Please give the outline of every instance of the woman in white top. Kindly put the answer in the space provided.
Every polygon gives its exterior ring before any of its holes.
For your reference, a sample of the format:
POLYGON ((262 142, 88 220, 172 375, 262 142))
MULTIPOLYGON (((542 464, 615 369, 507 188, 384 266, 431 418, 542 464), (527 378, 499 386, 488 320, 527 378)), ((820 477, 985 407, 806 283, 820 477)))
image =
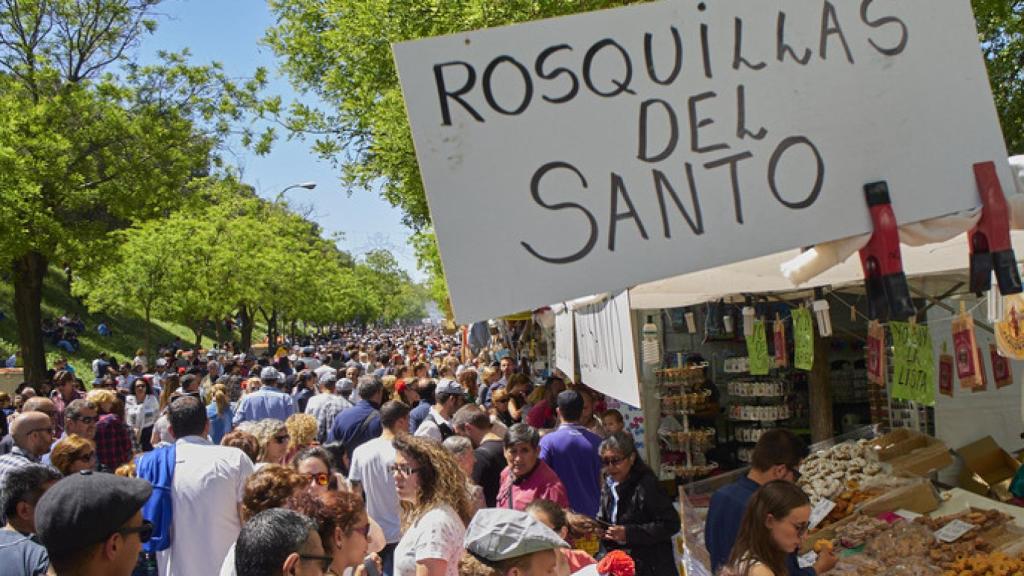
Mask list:
POLYGON ((399 497, 403 505, 402 525, 405 531, 394 552, 394 575, 399 576, 458 576, 458 563, 464 552, 463 543, 466 525, 473 513, 466 488, 467 479, 454 460, 442 447, 430 439, 399 435, 393 442, 396 454, 392 469, 399 497))
POLYGON ((143 451, 149 451, 153 449, 151 441, 153 427, 160 415, 159 399, 153 393, 151 383, 146 378, 139 378, 132 383, 133 393, 127 396, 125 401, 127 423, 140 446, 143 451))
POLYGON ((720 576, 783 576, 787 574, 787 557, 799 550, 802 538, 807 531, 811 508, 807 495, 795 484, 782 480, 777 480, 765 484, 756 491, 749 502, 727 565, 720 571, 720 576))

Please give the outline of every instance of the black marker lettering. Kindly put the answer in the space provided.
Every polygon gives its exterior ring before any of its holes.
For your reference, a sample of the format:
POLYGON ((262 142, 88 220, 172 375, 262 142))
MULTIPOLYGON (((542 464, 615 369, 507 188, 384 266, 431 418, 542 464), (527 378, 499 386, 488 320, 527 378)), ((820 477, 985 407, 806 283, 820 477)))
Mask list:
POLYGON ((563 50, 573 51, 570 45, 563 44, 547 48, 538 55, 535 65, 535 70, 538 76, 546 80, 552 80, 561 75, 567 74, 571 84, 569 91, 563 95, 558 97, 551 97, 544 95, 541 97, 546 101, 557 104, 570 101, 577 95, 579 88, 579 82, 577 76, 570 70, 564 67, 559 67, 555 68, 549 72, 545 72, 543 68, 547 58, 556 52, 563 50))
POLYGON ((460 61, 454 61, 434 65, 433 69, 442 117, 442 125, 450 126, 452 122, 448 101, 449 98, 459 103, 479 122, 484 122, 484 118, 469 104, 461 97, 472 89, 475 82, 476 74, 474 69, 470 64, 460 61), (444 68, 450 66, 462 66, 467 72, 467 77, 463 86, 454 92, 450 92, 446 86, 444 68))
POLYGON ((881 54, 889 56, 894 56, 903 52, 906 47, 908 40, 908 29, 905 23, 897 17, 892 16, 884 17, 873 20, 869 19, 867 12, 870 6, 874 0, 862 0, 860 11, 861 20, 867 25, 872 28, 880 28, 889 24, 895 23, 901 28, 900 39, 896 46, 889 48, 883 47, 878 44, 872 39, 867 40, 881 54))
POLYGON ((632 77, 632 64, 628 54, 624 48, 612 39, 607 38, 596 43, 589 49, 585 55, 583 63, 583 70, 584 80, 589 89, 596 94, 605 97, 613 97, 625 92, 632 94, 636 93, 629 88, 632 77), (616 48, 620 54, 625 65, 625 71, 623 80, 612 80, 611 82, 616 88, 607 92, 603 92, 596 87, 591 76, 593 61, 597 54, 603 49, 610 46, 616 48))
POLYGON ((777 58, 779 62, 784 62, 786 54, 789 54, 795 61, 801 65, 806 65, 812 56, 812 52, 809 48, 805 50, 803 57, 798 56, 793 48, 786 43, 785 38, 785 28, 786 14, 779 10, 777 24, 777 58))
POLYGON ((614 253, 615 249, 616 230, 618 221, 628 219, 632 219, 636 224, 643 239, 648 240, 648 235, 625 187, 623 180, 621 176, 613 172, 611 175, 611 203, 609 225, 609 232, 608 249, 614 253), (620 194, 628 208, 626 212, 618 213, 618 198, 620 194))
POLYGON ((740 83, 737 87, 737 105, 738 109, 737 118, 737 138, 744 139, 748 136, 756 140, 761 140, 766 137, 767 131, 763 126, 755 133, 750 132, 746 127, 746 109, 745 86, 740 83))
POLYGON ((737 17, 735 19, 734 49, 733 69, 738 70, 741 64, 753 70, 760 70, 766 67, 767 63, 763 62, 753 64, 742 56, 742 46, 743 22, 741 18, 737 17))
POLYGON ((515 116, 526 110, 532 100, 533 90, 532 81, 528 69, 509 55, 502 55, 491 61, 485 69, 482 79, 483 90, 485 98, 492 109, 502 114, 515 116), (518 107, 510 110, 501 106, 494 97, 491 80, 494 72, 501 63, 511 64, 522 76, 524 85, 522 99, 518 107))
POLYGON ((644 39, 645 60, 649 78, 657 84, 664 85, 669 85, 676 79, 681 70, 683 61, 683 47, 681 38, 678 30, 674 25, 670 29, 672 34, 674 46, 674 62, 672 70, 664 80, 659 79, 655 70, 653 50, 653 34, 645 32, 644 39))
POLYGON ((821 193, 825 171, 824 163, 821 155, 815 146, 806 136, 791 136, 780 142, 770 159, 768 173, 768 183, 773 194, 777 200, 785 206, 794 210, 805 208, 813 204, 821 193), (776 170, 784 152, 798 144, 804 144, 811 150, 815 157, 817 170, 816 179, 810 194, 804 200, 797 202, 790 202, 782 197, 776 182, 776 170))
POLYGON ((585 190, 588 185, 586 180, 580 171, 569 163, 555 161, 543 165, 535 173, 531 179, 530 187, 532 199, 540 206, 553 211, 572 209, 581 211, 587 218, 590 229, 590 234, 584 246, 577 252, 564 257, 551 257, 540 254, 530 244, 521 241, 520 244, 533 256, 545 262, 556 264, 567 264, 584 258, 595 246, 598 236, 598 226, 597 221, 593 214, 580 204, 569 202, 550 204, 546 203, 540 196, 540 181, 550 170, 561 169, 568 170, 577 175, 585 190))
POLYGON ((710 170, 725 165, 729 165, 732 191, 734 203, 734 210, 737 223, 742 224, 744 223, 742 210, 741 197, 739 186, 737 164, 741 161, 753 157, 752 152, 744 152, 731 156, 704 164, 704 168, 710 170))
POLYGON ((705 77, 709 79, 713 78, 708 32, 709 30, 707 24, 701 23, 700 30, 702 53, 702 59, 705 77))
POLYGON ((713 144, 702 148, 699 143, 699 129, 715 122, 712 118, 698 118, 697 109, 697 103, 703 100, 716 97, 717 93, 709 91, 690 97, 688 101, 690 126, 690 130, 691 150, 697 153, 706 153, 729 148, 729 144, 723 143, 713 144))
POLYGON ((667 208, 664 195, 667 190, 675 205, 695 235, 700 235, 704 233, 701 208, 698 199, 692 164, 686 162, 685 168, 690 191, 691 201, 693 206, 694 218, 690 216, 667 177, 659 170, 652 170, 662 218, 664 235, 666 239, 671 238, 671 234, 667 208))
POLYGON ((678 124, 677 117, 671 105, 666 101, 659 99, 649 99, 641 103, 639 125, 639 142, 638 159, 647 162, 659 162, 667 158, 673 153, 678 141, 678 124), (650 105, 659 104, 665 111, 670 134, 667 144, 658 155, 651 156, 648 150, 648 133, 649 119, 648 112, 650 105))
POLYGON ((844 34, 840 26, 834 5, 830 1, 825 0, 822 16, 819 52, 820 57, 823 61, 827 59, 827 47, 829 35, 837 35, 845 52, 847 59, 850 64, 854 64, 854 59, 844 34))

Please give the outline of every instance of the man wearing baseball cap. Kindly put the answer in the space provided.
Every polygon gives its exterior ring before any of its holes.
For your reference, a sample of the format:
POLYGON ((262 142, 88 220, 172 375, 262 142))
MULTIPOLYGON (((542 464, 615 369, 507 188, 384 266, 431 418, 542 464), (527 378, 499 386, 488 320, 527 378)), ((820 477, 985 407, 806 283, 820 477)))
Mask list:
POLYGON ((559 567, 559 563, 565 563, 564 555, 557 553, 557 549, 570 547, 555 532, 525 512, 515 510, 487 508, 477 512, 468 526, 464 540, 466 553, 460 564, 460 574, 496 573, 501 576, 537 576, 558 573, 569 573, 566 565, 559 567))
POLYGON ((428 437, 440 443, 449 437, 456 434, 451 422, 456 411, 466 402, 467 392, 456 380, 441 380, 434 393, 436 402, 415 432, 415 436, 428 437))
POLYGON ((52 570, 58 576, 131 576, 144 543, 151 537, 153 526, 142 518, 141 509, 150 496, 152 489, 149 483, 143 480, 84 471, 59 481, 42 496, 36 505, 35 522, 39 540, 46 547, 52 570))
POLYGON ((273 366, 268 366, 261 369, 260 376, 261 386, 259 390, 243 397, 240 401, 233 418, 233 425, 236 426, 246 421, 255 421, 268 418, 273 418, 283 421, 296 412, 296 406, 291 396, 287 393, 279 389, 281 374, 273 366))

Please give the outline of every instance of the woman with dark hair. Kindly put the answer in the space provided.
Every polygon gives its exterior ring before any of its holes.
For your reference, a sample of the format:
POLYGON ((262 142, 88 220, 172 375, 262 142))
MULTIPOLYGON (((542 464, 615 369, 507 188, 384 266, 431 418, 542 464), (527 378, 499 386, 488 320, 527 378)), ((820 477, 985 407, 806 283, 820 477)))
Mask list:
POLYGON ((466 527, 474 511, 468 498, 465 475, 451 456, 439 445, 431 439, 400 435, 392 442, 396 452, 394 463, 391 467, 399 497, 403 504, 402 523, 404 531, 394 553, 394 575, 399 576, 458 576, 458 563, 464 552, 463 543, 466 527))
POLYGON ((663 491, 655 474, 638 456, 632 436, 624 432, 618 432, 611 435, 600 444, 599 451, 604 468, 598 520, 610 525, 603 534, 603 545, 606 550, 624 550, 635 562, 636 576, 654 576, 676 573, 675 561, 672 538, 680 529, 680 519, 668 495, 663 491))
POLYGON ((739 576, 781 576, 788 573, 785 561, 789 555, 799 550, 803 536, 807 531, 811 508, 808 497, 796 484, 783 480, 776 480, 763 485, 754 493, 749 502, 727 565, 722 571, 722 575, 739 576))
POLYGON ((311 446, 298 451, 291 461, 291 467, 307 478, 309 489, 319 494, 329 491, 343 490, 350 491, 350 485, 341 474, 336 471, 333 459, 324 448, 317 446, 311 446))
POLYGON ((144 452, 152 450, 152 435, 153 427, 160 414, 159 400, 153 393, 150 381, 145 378, 138 378, 132 384, 132 393, 125 397, 127 423, 133 434, 135 441, 144 452))
MULTIPOLYGON (((365 505, 360 497, 352 493, 342 491, 320 492, 308 487, 289 501, 288 507, 311 518, 316 523, 326 555, 332 557, 332 561, 325 573, 326 576, 342 576, 347 569, 357 569, 367 557, 370 547, 371 522, 366 513, 365 505)), ((381 569, 380 559, 374 553, 373 557, 378 565, 378 573, 381 569)))

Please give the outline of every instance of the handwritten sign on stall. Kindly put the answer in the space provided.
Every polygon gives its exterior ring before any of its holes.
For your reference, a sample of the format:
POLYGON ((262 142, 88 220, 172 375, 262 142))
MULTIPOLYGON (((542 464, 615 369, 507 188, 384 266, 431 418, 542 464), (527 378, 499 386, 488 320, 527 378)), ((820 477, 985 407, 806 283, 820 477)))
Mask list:
POLYGON ((892 397, 934 406, 935 392, 934 362, 930 332, 927 326, 894 321, 889 324, 894 346, 893 363, 892 397))
POLYGON ((612 297, 574 310, 576 346, 582 381, 592 388, 635 407, 640 407, 640 391, 636 365, 635 344, 628 293, 624 291, 612 297))
POLYGON ((813 368, 814 356, 814 329, 813 322, 810 311, 802 307, 791 311, 794 327, 794 365, 797 369, 809 371, 813 368))
POLYGON ((751 335, 746 337, 746 342, 749 361, 749 371, 751 375, 768 375, 769 373, 771 360, 768 352, 765 324, 763 320, 758 319, 754 321, 753 331, 751 335))
POLYGON ((1014 189, 969 2, 924 0, 677 0, 650 3, 396 44, 393 48, 420 169, 457 320, 468 322, 601 292, 614 292, 644 282, 871 231, 870 219, 860 191, 865 183, 885 178, 893 191, 894 212, 903 224, 979 206, 970 163, 996 159, 1004 189, 1014 189), (511 269, 521 282, 493 282, 481 289, 480 278, 503 278, 511 269))

